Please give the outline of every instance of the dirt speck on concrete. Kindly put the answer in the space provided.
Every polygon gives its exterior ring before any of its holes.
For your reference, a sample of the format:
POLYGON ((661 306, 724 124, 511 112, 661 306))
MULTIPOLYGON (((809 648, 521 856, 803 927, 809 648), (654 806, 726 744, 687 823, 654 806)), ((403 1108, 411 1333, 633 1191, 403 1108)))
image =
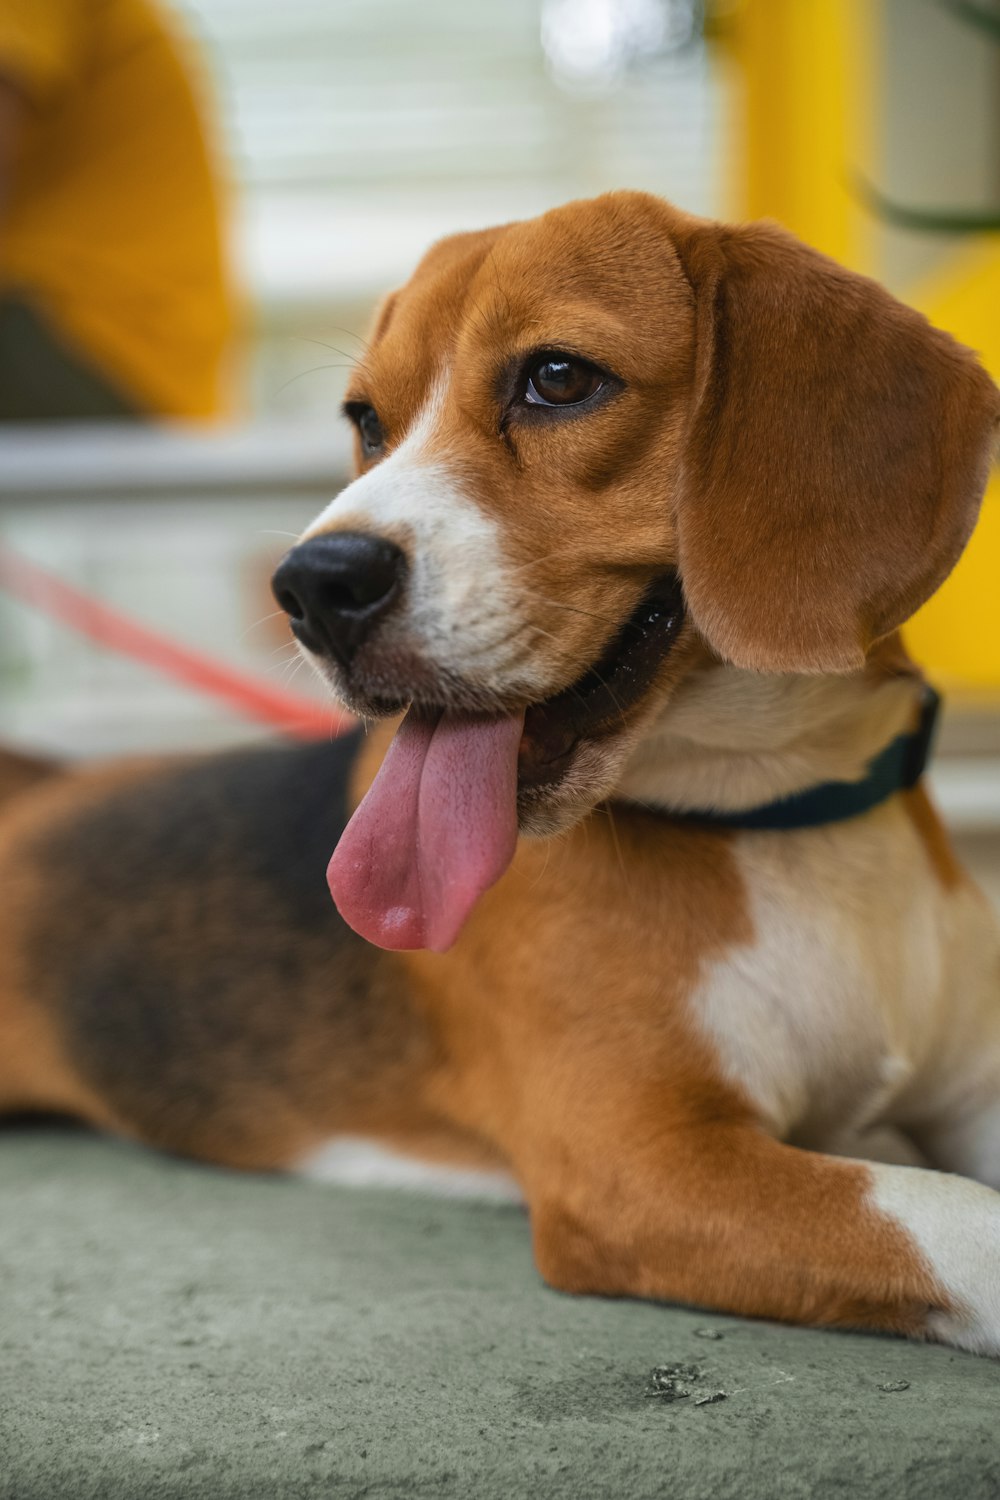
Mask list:
POLYGON ((699 1366, 685 1363, 669 1363, 654 1367, 650 1374, 650 1386, 646 1393, 648 1397, 661 1399, 667 1403, 691 1396, 690 1384, 699 1381, 702 1377, 702 1372, 699 1366))
POLYGON ((645 1392, 647 1398, 657 1398, 667 1403, 687 1398, 691 1395, 690 1389, 682 1386, 676 1381, 665 1379, 645 1392))
POLYGON ((670 1379, 685 1382, 697 1382, 703 1378, 703 1372, 700 1366, 691 1363, 671 1362, 656 1366, 651 1373, 651 1380, 655 1384, 662 1379, 670 1379))

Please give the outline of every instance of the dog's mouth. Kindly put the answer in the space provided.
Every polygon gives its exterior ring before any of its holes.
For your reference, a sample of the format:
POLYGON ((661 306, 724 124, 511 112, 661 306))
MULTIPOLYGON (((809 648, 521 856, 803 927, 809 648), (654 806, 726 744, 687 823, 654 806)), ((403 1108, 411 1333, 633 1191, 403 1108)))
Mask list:
POLYGON ((416 701, 401 722, 380 770, 338 844, 328 871, 331 892, 342 915, 361 935, 385 949, 450 948, 477 901, 508 867, 515 849, 519 823, 530 823, 539 806, 554 800, 583 748, 627 734, 635 710, 648 694, 684 623, 680 581, 671 573, 649 590, 602 654, 572 685, 549 698, 505 713, 470 715, 416 701))
POLYGON ((560 693, 526 709, 518 756, 519 791, 528 792, 562 782, 581 742, 608 738, 627 729, 631 710, 646 696, 680 630, 684 616, 682 592, 677 574, 670 574, 648 591, 604 653, 576 682, 560 693))

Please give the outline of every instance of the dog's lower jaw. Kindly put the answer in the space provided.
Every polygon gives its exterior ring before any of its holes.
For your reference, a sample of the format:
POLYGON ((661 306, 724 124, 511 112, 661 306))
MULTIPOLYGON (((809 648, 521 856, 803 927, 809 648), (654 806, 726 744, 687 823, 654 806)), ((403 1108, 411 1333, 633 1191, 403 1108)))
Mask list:
POLYGON ((557 780, 549 782, 520 782, 518 792, 518 825, 520 835, 529 838, 544 838, 566 833, 593 813, 600 805, 617 797, 623 770, 642 735, 642 725, 659 710, 654 709, 644 717, 643 723, 605 738, 582 741, 575 746, 566 767, 557 780))

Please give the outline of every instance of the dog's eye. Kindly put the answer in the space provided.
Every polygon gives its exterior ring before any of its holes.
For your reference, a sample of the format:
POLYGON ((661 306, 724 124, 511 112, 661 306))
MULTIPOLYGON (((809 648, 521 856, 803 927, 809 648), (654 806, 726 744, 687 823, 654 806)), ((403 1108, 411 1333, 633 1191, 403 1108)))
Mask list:
POLYGON ((586 362, 566 356, 553 354, 540 357, 528 370, 524 399, 528 405, 563 406, 579 404, 594 395, 604 383, 601 373, 586 362))
POLYGON ((385 441, 383 428, 375 409, 368 404, 348 402, 344 409, 356 427, 360 437, 363 456, 367 458, 374 456, 382 450, 385 441))
POLYGON ((367 457, 379 452, 384 444, 384 435, 381 423, 373 407, 368 406, 361 409, 357 419, 357 423, 362 442, 362 447, 367 457))

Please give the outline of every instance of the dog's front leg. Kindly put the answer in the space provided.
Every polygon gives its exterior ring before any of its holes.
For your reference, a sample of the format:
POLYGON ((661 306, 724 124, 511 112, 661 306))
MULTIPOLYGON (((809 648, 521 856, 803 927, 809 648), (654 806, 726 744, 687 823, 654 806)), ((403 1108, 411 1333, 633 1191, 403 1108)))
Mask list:
POLYGON ((552 1285, 569 1291, 638 1296, 685 1302, 736 1313, 798 1322, 895 1331, 1000 1356, 1000 1194, 959 1177, 914 1168, 863 1164, 782 1145, 750 1123, 714 1123, 673 1131, 666 1141, 587 1160, 564 1151, 532 1204, 535 1251, 540 1272, 552 1285))

